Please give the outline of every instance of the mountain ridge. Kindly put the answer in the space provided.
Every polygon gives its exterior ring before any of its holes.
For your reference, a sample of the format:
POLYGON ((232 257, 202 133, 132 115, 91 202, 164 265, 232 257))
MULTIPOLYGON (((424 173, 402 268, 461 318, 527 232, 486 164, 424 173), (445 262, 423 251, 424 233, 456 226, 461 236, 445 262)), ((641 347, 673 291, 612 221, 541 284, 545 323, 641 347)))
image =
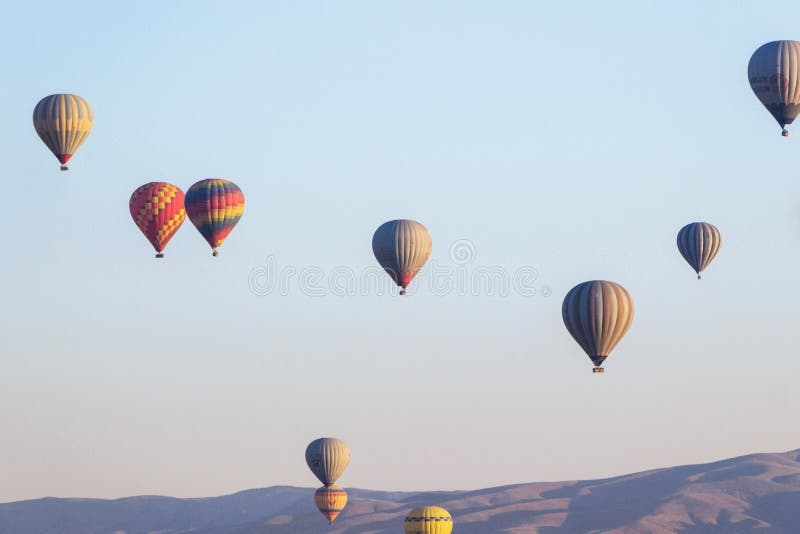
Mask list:
POLYGON ((752 530, 793 533, 800 532, 800 449, 781 453, 757 453, 708 463, 661 468, 601 479, 516 484, 472 490, 417 492, 347 488, 350 503, 331 529, 313 505, 313 489, 281 485, 251 489, 216 497, 179 498, 156 495, 142 495, 110 499, 46 497, 0 504, 0 533, 29 534, 185 534, 377 534, 402 532, 402 520, 410 508, 433 503, 447 508, 454 518, 454 534, 496 533, 501 534, 613 533, 656 534, 683 532, 694 534, 748 532, 752 530))

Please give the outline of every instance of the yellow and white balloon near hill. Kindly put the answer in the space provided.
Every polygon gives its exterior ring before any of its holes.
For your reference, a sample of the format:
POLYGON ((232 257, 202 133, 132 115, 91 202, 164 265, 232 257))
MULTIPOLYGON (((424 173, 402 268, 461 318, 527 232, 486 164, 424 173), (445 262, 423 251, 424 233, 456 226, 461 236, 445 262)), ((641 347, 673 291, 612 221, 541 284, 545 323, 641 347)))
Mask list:
POLYGON ((716 256, 721 246, 722 240, 720 231, 713 224, 702 222, 696 222, 685 225, 679 232, 677 238, 677 244, 679 251, 683 257, 695 271, 699 280, 701 278, 701 274, 716 256))
POLYGON ((783 136, 789 136, 785 126, 792 123, 800 112, 800 41, 782 40, 767 43, 758 48, 751 57, 748 67, 748 78, 752 89, 756 96, 772 115, 781 127, 783 136))
POLYGON ((314 498, 316 506, 319 510, 328 520, 331 526, 347 504, 347 492, 340 486, 331 483, 331 485, 322 487, 316 490, 314 498))
POLYGON ((308 444, 305 454, 306 461, 309 468, 320 481, 324 485, 328 486, 335 483, 344 471, 348 465, 350 460, 350 449, 344 441, 336 438, 320 438, 308 444))
POLYGON ((590 358, 595 366, 592 372, 603 373, 602 364, 630 327, 633 317, 633 302, 627 291, 620 285, 611 281, 595 280, 579 284, 569 291, 562 304, 562 318, 568 331, 590 358))
POLYGON ((60 162, 62 171, 68 170, 67 163, 86 139, 91 131, 93 124, 93 112, 88 103, 78 95, 70 94, 53 94, 41 99, 35 107, 33 114, 33 122, 36 133, 60 162))
POLYGON ((407 287, 428 259, 432 249, 432 241, 429 233, 425 226, 416 221, 405 219, 399 219, 386 222, 375 231, 372 241, 373 252, 378 262, 397 285, 401 288, 400 295, 405 295, 407 287))
POLYGON ((405 534, 450 534, 453 529, 453 521, 451 515, 443 508, 435 506, 426 506, 411 510, 406 517, 404 521, 405 534))

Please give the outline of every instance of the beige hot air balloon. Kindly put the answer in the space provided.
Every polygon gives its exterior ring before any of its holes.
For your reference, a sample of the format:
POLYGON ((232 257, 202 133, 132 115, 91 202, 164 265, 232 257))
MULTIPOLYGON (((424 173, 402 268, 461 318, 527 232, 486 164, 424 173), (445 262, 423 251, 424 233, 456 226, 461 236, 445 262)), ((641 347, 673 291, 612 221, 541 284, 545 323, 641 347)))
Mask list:
POLYGON ((320 512, 327 518, 331 526, 347 504, 347 492, 340 486, 332 484, 319 488, 315 493, 315 503, 320 512))
POLYGON ((748 76, 751 87, 757 97, 781 126, 783 136, 789 136, 785 126, 792 123, 800 112, 800 41, 782 40, 767 43, 758 48, 751 57, 748 67, 748 76))
POLYGON ((595 366, 592 372, 601 373, 605 370, 600 366, 630 327, 633 317, 633 302, 629 294, 621 285, 607 281, 596 280, 582 283, 571 289, 564 299, 562 307, 562 315, 566 328, 591 359, 595 366))
POLYGON ((679 232, 677 238, 677 245, 680 252, 686 261, 690 264, 697 274, 698 281, 701 277, 701 274, 704 270, 716 256, 721 246, 722 239, 720 231, 712 224, 701 222, 696 222, 685 225, 679 232))
POLYGON ((350 460, 350 449, 344 441, 336 438, 320 438, 310 443, 307 447, 305 454, 307 464, 316 477, 326 486, 334 484, 344 471, 348 465, 350 460))
POLYGON ((68 170, 67 163, 88 136, 93 126, 93 112, 88 103, 78 95, 68 94, 54 94, 41 99, 36 106, 33 113, 33 122, 35 130, 41 139, 61 163, 61 171, 68 170))
POLYGON ((374 234, 372 244, 374 254, 378 262, 401 289, 400 294, 405 296, 407 287, 430 256, 432 245, 431 237, 424 225, 412 220, 400 219, 386 222, 379 227, 374 234))
POLYGON ((453 529, 453 520, 449 513, 443 508, 435 506, 426 506, 411 510, 406 517, 404 521, 405 534, 450 534, 453 529))

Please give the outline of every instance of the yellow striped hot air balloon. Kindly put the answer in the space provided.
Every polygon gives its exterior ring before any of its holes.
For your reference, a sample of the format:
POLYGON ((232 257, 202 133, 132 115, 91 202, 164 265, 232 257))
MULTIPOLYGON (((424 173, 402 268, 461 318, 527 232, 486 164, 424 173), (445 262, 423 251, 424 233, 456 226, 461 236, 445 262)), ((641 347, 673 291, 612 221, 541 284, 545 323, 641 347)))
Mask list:
POLYGON ((401 287, 400 295, 405 295, 407 287, 430 256, 432 245, 431 237, 424 225, 412 220, 400 219, 386 222, 379 227, 374 234, 372 244, 374 254, 378 262, 397 285, 401 287))
POLYGON ((450 534, 453 529, 453 520, 449 513, 443 508, 435 506, 426 506, 411 510, 406 517, 404 521, 405 534, 450 534))
POLYGON ((348 465, 350 460, 350 449, 344 441, 336 438, 320 438, 308 444, 305 454, 306 461, 308 466, 317 478, 326 486, 334 484, 344 471, 348 465))
POLYGON ((564 299, 562 307, 562 317, 568 331, 583 349, 595 365, 593 372, 600 373, 604 371, 601 365, 630 327, 633 317, 633 302, 627 291, 621 285, 608 281, 596 280, 582 283, 571 289, 564 299))
POLYGON ((701 274, 715 257, 720 249, 722 240, 720 231, 712 224, 701 222, 695 222, 685 225, 679 232, 677 238, 677 245, 681 254, 696 272, 698 280, 701 279, 701 274))
POLYGON ((800 112, 800 41, 782 40, 767 43, 758 48, 753 54, 748 65, 748 76, 751 87, 757 97, 781 126, 783 137, 789 136, 785 126, 792 123, 800 112))
POLYGON ((322 487, 317 490, 314 497, 316 506, 323 515, 328 519, 331 526, 347 504, 347 492, 340 486, 331 483, 331 485, 322 487))
POLYGON ((88 103, 79 96, 71 94, 54 94, 41 99, 34 109, 33 116, 34 128, 41 139, 61 163, 61 171, 68 170, 67 163, 88 136, 91 131, 93 123, 93 113, 88 103))

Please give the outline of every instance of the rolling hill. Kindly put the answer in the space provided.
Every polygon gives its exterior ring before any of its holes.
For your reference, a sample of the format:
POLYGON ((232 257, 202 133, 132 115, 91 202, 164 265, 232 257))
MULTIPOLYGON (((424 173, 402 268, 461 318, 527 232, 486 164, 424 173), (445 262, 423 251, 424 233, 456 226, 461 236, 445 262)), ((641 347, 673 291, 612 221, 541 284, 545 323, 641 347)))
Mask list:
POLYGON ((402 520, 409 509, 426 503, 445 506, 455 518, 454 534, 659 533, 681 532, 690 534, 755 532, 800 533, 800 450, 776 454, 757 454, 706 464, 665 468, 601 480, 522 484, 471 491, 435 492, 391 492, 349 489, 350 503, 332 529, 313 506, 313 489, 288 487, 255 489, 220 497, 185 499, 155 496, 142 496, 111 500, 66 498, 49 498, 0 504, 0 533, 29 534, 51 533, 88 534, 175 534, 180 533, 207 534, 373 534, 402 532, 402 520))

